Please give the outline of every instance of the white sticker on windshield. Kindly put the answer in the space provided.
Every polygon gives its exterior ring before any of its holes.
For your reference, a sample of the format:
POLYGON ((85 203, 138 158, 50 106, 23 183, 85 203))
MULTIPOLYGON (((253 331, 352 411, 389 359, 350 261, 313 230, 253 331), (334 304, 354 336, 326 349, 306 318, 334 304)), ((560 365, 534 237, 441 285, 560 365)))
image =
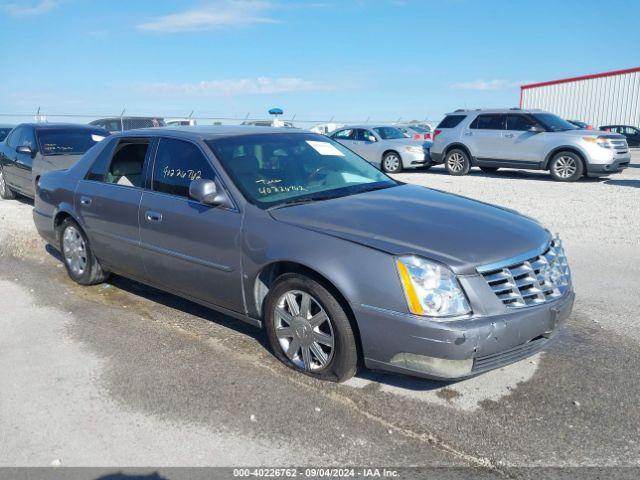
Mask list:
POLYGON ((99 142, 105 138, 105 136, 98 135, 94 134, 92 134, 91 137, 94 142, 99 142))
POLYGON ((344 156, 344 154, 338 150, 335 146, 330 143, 326 142, 318 141, 311 141, 307 140, 306 142, 315 150, 320 154, 323 155, 340 156, 344 156))

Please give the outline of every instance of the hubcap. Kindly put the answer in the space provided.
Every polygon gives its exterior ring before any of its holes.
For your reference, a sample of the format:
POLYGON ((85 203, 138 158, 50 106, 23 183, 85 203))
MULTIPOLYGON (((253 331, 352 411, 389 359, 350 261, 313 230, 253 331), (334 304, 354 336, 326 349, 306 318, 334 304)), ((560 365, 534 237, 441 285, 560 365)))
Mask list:
POLYGON ((0 193, 4 196, 6 192, 5 193, 6 184, 5 186, 5 181, 3 175, 3 171, 4 170, 0 169, 0 193))
POLYGON ((577 167, 575 159, 571 157, 567 156, 563 156, 558 158, 554 164, 554 172, 558 177, 563 178, 569 178, 575 174, 577 167))
POLYGON ((81 276, 85 271, 87 263, 87 257, 85 241, 79 231, 74 226, 68 226, 63 233, 63 252, 65 260, 70 270, 77 276, 81 276))
POLYGON ((456 152, 452 154, 448 157, 447 163, 451 171, 455 172, 459 172, 463 170, 464 164, 464 158, 461 154, 456 152))
POLYGON ((400 162, 399 158, 395 155, 391 154, 386 156, 384 162, 385 169, 392 172, 397 170, 399 168, 400 162))
POLYGON ((310 371, 320 370, 327 366, 333 357, 334 347, 334 337, 332 323, 328 316, 318 301, 308 293, 297 290, 291 290, 282 295, 276 304, 275 311, 275 332, 282 350, 286 355, 298 368, 310 371))

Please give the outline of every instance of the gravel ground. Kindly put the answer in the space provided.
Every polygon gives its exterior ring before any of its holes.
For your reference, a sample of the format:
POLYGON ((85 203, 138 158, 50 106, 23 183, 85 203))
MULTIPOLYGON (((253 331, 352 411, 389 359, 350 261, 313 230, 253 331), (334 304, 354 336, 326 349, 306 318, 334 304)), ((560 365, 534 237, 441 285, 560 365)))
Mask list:
POLYGON ((36 235, 31 220, 30 201, 0 201, 0 351, 0 457, 0 465, 127 466, 170 465, 481 465, 497 475, 506 466, 640 465, 640 414, 637 399, 640 395, 637 313, 639 307, 640 155, 636 154, 631 169, 607 179, 560 185, 535 172, 503 171, 491 176, 477 172, 463 178, 446 176, 440 168, 398 175, 400 179, 506 206, 537 218, 565 239, 578 299, 568 326, 554 346, 534 357, 466 381, 448 384, 365 371, 342 386, 318 382, 284 368, 268 351, 263 332, 173 296, 118 277, 105 284, 84 289, 69 281, 60 262, 36 235))

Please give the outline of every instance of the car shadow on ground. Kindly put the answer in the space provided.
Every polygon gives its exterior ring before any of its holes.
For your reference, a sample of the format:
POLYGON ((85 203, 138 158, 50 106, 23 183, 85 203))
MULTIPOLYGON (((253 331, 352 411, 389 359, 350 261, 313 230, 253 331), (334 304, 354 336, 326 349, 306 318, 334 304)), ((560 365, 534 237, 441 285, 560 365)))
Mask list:
MULTIPOLYGON (((507 169, 505 168, 491 173, 482 171, 476 168, 472 168, 469 172, 467 176, 474 177, 500 178, 503 179, 518 179, 539 181, 554 182, 554 181, 548 172, 544 171, 507 169)), ((442 167, 433 167, 427 170, 421 169, 402 172, 407 174, 416 173, 426 173, 447 176, 449 176, 448 172, 442 167)), ((584 177, 579 180, 579 183, 606 183, 607 177, 584 177)), ((639 166, 633 168, 640 168, 640 164, 639 166)))
MULTIPOLYGON (((267 338, 266 331, 202 305, 172 294, 118 275, 112 274, 104 284, 110 287, 114 287, 124 292, 160 305, 192 315, 199 318, 228 328, 238 333, 252 337, 271 355, 273 355, 267 338)), ((403 375, 371 370, 362 366, 356 376, 356 380, 378 383, 398 388, 416 391, 428 391, 442 388, 457 382, 436 381, 403 375)), ((46 245, 46 252, 57 261, 64 263, 61 253, 50 245, 46 245)))
MULTIPOLYGON (((264 330, 202 305, 164 291, 112 273, 104 284, 145 300, 165 306, 222 326, 252 337, 258 341, 266 350, 270 350, 266 334, 264 330)), ((50 245, 46 245, 46 252, 60 262, 64 262, 60 253, 50 245)))
POLYGON ((622 179, 607 179, 604 183, 611 185, 621 186, 623 187, 640 188, 640 180, 622 179))

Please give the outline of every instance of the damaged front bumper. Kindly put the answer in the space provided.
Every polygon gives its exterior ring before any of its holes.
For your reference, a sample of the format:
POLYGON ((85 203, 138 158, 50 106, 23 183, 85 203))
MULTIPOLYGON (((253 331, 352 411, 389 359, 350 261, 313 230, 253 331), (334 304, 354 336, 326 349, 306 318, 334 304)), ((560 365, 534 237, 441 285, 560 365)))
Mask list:
POLYGON ((442 322, 404 313, 394 312, 366 305, 353 306, 359 323, 366 367, 373 369, 385 370, 433 379, 448 380, 465 378, 509 364, 532 355, 545 347, 557 331, 570 315, 575 296, 571 288, 560 298, 540 305, 517 309, 507 309, 500 313, 442 322))

